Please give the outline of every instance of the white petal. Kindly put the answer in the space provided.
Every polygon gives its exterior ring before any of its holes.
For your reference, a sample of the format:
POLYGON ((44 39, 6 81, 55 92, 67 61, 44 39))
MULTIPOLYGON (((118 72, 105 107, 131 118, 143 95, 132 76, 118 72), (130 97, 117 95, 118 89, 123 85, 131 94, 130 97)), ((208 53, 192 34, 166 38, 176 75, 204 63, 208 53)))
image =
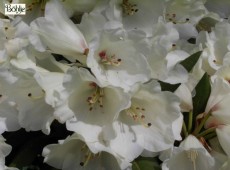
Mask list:
POLYGON ((230 136, 229 137, 230 131, 230 127, 228 124, 227 126, 223 126, 219 128, 216 129, 216 132, 220 143, 222 147, 228 156, 230 156, 230 150, 229 146, 230 136))

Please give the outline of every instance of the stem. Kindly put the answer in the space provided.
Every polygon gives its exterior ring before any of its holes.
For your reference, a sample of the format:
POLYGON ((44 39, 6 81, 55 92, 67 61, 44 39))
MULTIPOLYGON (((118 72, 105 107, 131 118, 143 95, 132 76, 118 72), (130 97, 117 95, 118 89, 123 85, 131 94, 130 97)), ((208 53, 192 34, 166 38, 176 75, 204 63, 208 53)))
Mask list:
POLYGON ((203 135, 203 137, 209 134, 210 133, 211 133, 215 132, 216 128, 215 127, 211 127, 213 128, 210 128, 198 134, 197 137, 202 137, 203 135))
POLYGON ((212 137, 216 137, 216 132, 215 131, 211 133, 205 136, 204 135, 205 140, 208 140, 214 138, 212 137))
POLYGON ((189 113, 188 129, 188 133, 190 134, 192 129, 193 115, 193 112, 191 110, 189 113))
POLYGON ((182 129, 185 136, 186 138, 188 135, 188 133, 184 120, 183 123, 182 129))
POLYGON ((193 133, 195 136, 198 135, 198 134, 202 128, 209 117, 210 117, 211 113, 210 111, 202 120, 198 127, 195 129, 193 133))

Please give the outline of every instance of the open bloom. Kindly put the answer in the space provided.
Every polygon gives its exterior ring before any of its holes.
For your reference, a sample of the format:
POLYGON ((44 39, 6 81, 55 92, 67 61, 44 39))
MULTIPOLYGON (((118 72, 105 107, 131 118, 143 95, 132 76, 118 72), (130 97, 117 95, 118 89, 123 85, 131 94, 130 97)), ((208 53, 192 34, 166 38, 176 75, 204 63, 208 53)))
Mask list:
POLYGON ((75 118, 67 122, 67 129, 75 132, 80 134, 87 142, 92 141, 90 142, 99 141, 99 135, 106 126, 111 124, 117 117, 120 111, 128 107, 130 103, 130 96, 128 93, 124 93, 121 88, 116 88, 109 86, 104 87, 92 76, 88 70, 84 69, 78 69, 70 69, 69 70, 64 78, 64 86, 65 90, 68 95, 67 102, 68 100, 68 106, 74 114, 75 118))
POLYGON ((30 30, 29 26, 25 23, 18 17, 13 20, 12 21, 7 19, 0 19, 0 51, 1 55, 0 64, 8 59, 9 61, 11 58, 12 57, 16 57, 16 56, 20 50, 29 45, 28 35, 31 33, 30 30), (8 57, 5 57, 3 61, 3 58, 2 53, 6 53, 4 54, 8 57))
POLYGON ((180 132, 182 127, 182 117, 179 106, 179 101, 177 97, 173 94, 169 92, 161 92, 159 84, 154 81, 147 84, 141 86, 141 87, 134 95, 131 99, 131 103, 130 107, 122 111, 119 116, 118 120, 114 122, 112 128, 115 133, 111 133, 111 129, 105 129, 104 135, 104 139, 113 150, 117 153, 129 159, 133 159, 139 155, 144 149, 153 152, 158 152, 172 147, 175 140, 181 140, 180 132), (120 147, 121 143, 127 145, 126 150, 120 147), (176 122, 176 125, 173 123, 176 122))
POLYGON ((45 147, 43 151, 43 155, 45 158, 45 162, 57 168, 59 168, 63 170, 76 170, 83 169, 87 170, 98 169, 108 169, 113 170, 124 169, 130 167, 130 163, 129 163, 122 159, 117 156, 108 148, 105 147, 99 143, 84 143, 84 142, 80 137, 75 134, 72 134, 74 135, 68 137, 64 140, 60 140, 58 144, 52 144, 45 147))
POLYGON ((94 40, 95 41, 90 42, 90 49, 89 54, 87 60, 87 65, 98 80, 102 84, 105 86, 109 85, 122 88, 126 91, 130 91, 133 86, 137 83, 142 83, 148 81, 150 77, 150 69, 146 59, 144 55, 139 51, 140 47, 139 42, 132 40, 132 36, 128 37, 124 34, 127 34, 120 29, 110 30, 101 32, 94 40))
POLYGON ((172 170, 176 169, 181 170, 187 169, 194 170, 207 169, 214 170, 216 169, 214 159, 199 141, 195 136, 189 135, 180 145, 179 147, 174 147, 173 150, 168 159, 164 160, 162 167, 163 170, 172 170))
POLYGON ((25 128, 28 131, 42 130, 45 134, 49 134, 50 130, 50 123, 54 120, 53 115, 53 108, 45 102, 44 97, 45 96, 44 92, 33 77, 33 73, 28 71, 14 70, 10 71, 2 69, 0 74, 1 80, 0 82, 4 91, 8 97, 10 101, 15 102, 15 106, 18 111, 18 119, 20 126, 25 128))
POLYGON ((123 24, 125 29, 128 30, 132 30, 136 29, 145 32, 146 36, 149 37, 152 35, 152 27, 158 22, 158 18, 163 15, 163 11, 165 6, 165 2, 160 0, 150 0, 152 1, 146 0, 139 1, 137 0, 114 0, 110 2, 109 7, 106 8, 106 11, 107 17, 112 18, 113 15, 113 19, 120 20, 123 24))

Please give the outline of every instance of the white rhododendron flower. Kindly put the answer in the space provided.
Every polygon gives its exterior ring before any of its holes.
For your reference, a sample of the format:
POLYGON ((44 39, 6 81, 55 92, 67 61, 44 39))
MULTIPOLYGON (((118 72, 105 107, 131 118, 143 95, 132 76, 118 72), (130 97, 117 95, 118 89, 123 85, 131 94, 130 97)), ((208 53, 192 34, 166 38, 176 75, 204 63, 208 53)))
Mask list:
POLYGON ((206 41, 206 46, 207 46, 202 55, 205 61, 206 59, 210 68, 207 69, 207 70, 210 74, 214 74, 221 66, 229 64, 230 48, 230 41, 229 37, 230 33, 229 28, 230 30, 230 24, 226 22, 218 22, 215 27, 211 33, 206 33, 207 43, 206 41))
POLYGON ((181 146, 173 148, 172 152, 169 159, 164 160, 162 167, 163 170, 172 170, 175 168, 179 170, 190 169, 197 170, 202 169, 206 169, 215 170, 214 161, 214 160, 211 156, 195 136, 190 135, 179 145, 181 146))
POLYGON ((60 140, 58 144, 52 144, 45 147, 43 151, 43 155, 45 158, 45 162, 57 168, 60 168, 64 170, 72 170, 87 169, 89 170, 94 169, 107 169, 116 170, 120 168, 125 169, 130 166, 130 164, 124 160, 123 160, 114 154, 113 156, 113 152, 110 149, 103 146, 99 143, 84 143, 81 138, 74 134, 74 135, 68 137, 64 140, 60 140))
POLYGON ((202 0, 191 0, 187 1, 179 0, 175 0, 173 1, 168 1, 166 7, 164 14, 164 18, 167 22, 171 22, 175 25, 174 26, 178 31, 180 35, 180 38, 184 39, 188 39, 194 37, 196 37, 198 33, 194 26, 195 26, 202 17, 208 13, 208 12, 203 3, 202 0))
MULTIPOLYGON (((211 112, 213 114, 211 115, 219 116, 224 115, 228 116, 228 113, 226 112, 228 107, 228 101, 230 98, 230 87, 228 83, 222 79, 218 78, 214 81, 214 83, 212 87, 212 91, 209 98, 205 111, 205 113, 207 113, 211 112)), ((222 118, 223 121, 228 121, 228 119, 222 118)))
POLYGON ((181 107, 181 111, 188 112, 193 109, 192 99, 192 95, 191 92, 185 84, 181 84, 177 89, 175 92, 176 95, 180 98, 181 102, 180 107, 181 107))
POLYGON ((137 0, 112 0, 109 5, 106 9, 106 15, 108 18, 118 20, 122 22, 126 30, 135 30, 135 29, 144 31, 147 37, 151 36, 152 34, 152 27, 158 22, 158 18, 163 15, 164 6, 164 2, 159 0, 154 0, 150 1, 148 0, 144 0, 141 2, 137 0))
POLYGON ((137 83, 145 82, 149 80, 150 76, 150 70, 147 61, 145 57, 142 53, 138 52, 138 43, 131 39, 125 37, 124 33, 119 33, 122 31, 118 29, 119 30, 112 30, 103 32, 90 43, 90 49, 89 54, 87 58, 87 66, 89 67, 100 83, 104 84, 104 86, 110 85, 123 88, 126 91, 130 91, 133 85, 137 83))
POLYGON ((15 57, 20 50, 25 47, 29 45, 28 35, 30 34, 30 27, 25 23, 18 17, 14 19, 16 20, 10 21, 11 20, 1 19, 0 22, 0 32, 1 36, 0 51, 5 51, 9 58, 10 57, 15 57))
POLYGON ((54 120, 52 112, 53 112, 53 108, 47 104, 45 103, 44 96, 44 92, 34 79, 32 74, 28 72, 24 72, 19 70, 15 70, 12 74, 11 72, 5 70, 1 70, 1 74, 0 74, 2 86, 9 99, 10 100, 14 101, 16 103, 16 107, 19 113, 18 114, 18 119, 20 126, 24 127, 27 131, 34 130, 42 130, 44 133, 49 134, 50 130, 50 125, 53 120, 54 120))
MULTIPOLYGON (((160 92, 160 87, 156 82, 152 82, 142 86, 134 95, 131 100, 131 106, 120 113, 119 118, 118 127, 114 127, 116 133, 124 133, 123 126, 128 126, 132 131, 134 138, 129 142, 134 142, 134 141, 145 149, 154 152, 158 152, 169 148, 172 146, 175 139, 180 140, 176 137, 178 137, 180 133, 175 135, 174 132, 175 129, 181 129, 182 123, 180 116, 179 100, 176 96, 170 93, 166 92, 160 92), (173 122, 178 119, 180 119, 176 128, 175 126, 173 130, 173 122), (167 127, 165 124, 167 121, 167 127), (155 139, 159 139, 156 141, 155 139)), ((130 133, 128 130, 126 133, 130 133)))
POLYGON ((40 51, 46 51, 46 45, 49 49, 55 53, 70 56, 83 62, 86 60, 86 56, 88 52, 88 46, 82 34, 74 24, 68 17, 63 7, 57 0, 52 0, 47 3, 45 11, 45 17, 38 18, 34 21, 31 24, 32 29, 35 34, 30 37, 31 43, 40 51), (55 43, 58 41, 60 43, 55 43))
POLYGON ((117 118, 120 111, 126 108, 130 105, 130 95, 123 92, 121 88, 108 87, 110 86, 104 87, 90 74, 88 70, 84 69, 70 69, 67 74, 64 78, 64 86, 66 90, 69 94, 68 101, 68 106, 73 112, 77 120, 72 120, 67 123, 67 129, 71 130, 79 134, 84 137, 86 141, 94 142, 99 140, 99 135, 104 128, 109 125, 117 118))

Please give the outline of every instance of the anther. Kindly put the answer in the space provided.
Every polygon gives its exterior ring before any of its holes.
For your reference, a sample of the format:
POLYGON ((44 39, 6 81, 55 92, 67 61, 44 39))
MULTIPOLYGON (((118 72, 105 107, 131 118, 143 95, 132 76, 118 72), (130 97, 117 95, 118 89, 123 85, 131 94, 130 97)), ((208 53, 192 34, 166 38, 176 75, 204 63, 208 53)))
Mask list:
POLYGON ((143 115, 141 115, 141 118, 144 119, 146 117, 143 115))
POLYGON ((99 56, 101 60, 100 60, 102 64, 115 66, 119 66, 121 63, 122 59, 118 58, 117 59, 115 55, 110 56, 108 55, 107 54, 105 50, 104 50, 100 52, 99 51, 98 56, 99 56))
POLYGON ((43 90, 41 95, 39 96, 33 96, 32 93, 28 93, 27 96, 32 99, 35 100, 40 99, 44 97, 45 91, 43 90))
POLYGON ((91 87, 95 89, 92 95, 88 97, 86 101, 88 102, 89 107, 89 111, 92 111, 93 109, 93 107, 97 102, 99 106, 101 109, 103 106, 103 100, 104 92, 102 88, 98 87, 98 85, 96 83, 92 82, 88 85, 91 87))
POLYGON ((121 6, 122 6, 123 13, 130 16, 134 15, 137 11, 138 13, 137 4, 132 4, 128 1, 130 0, 123 0, 123 2, 121 6))
POLYGON ((86 48, 84 51, 83 55, 87 56, 89 52, 89 48, 86 48))
POLYGON ((187 156, 190 161, 191 159, 191 161, 193 165, 193 169, 196 170, 196 160, 198 156, 198 152, 195 150, 190 150, 188 151, 187 152, 187 156))
POLYGON ((167 13, 165 15, 165 19, 173 23, 174 24, 182 24, 186 23, 191 19, 187 18, 184 20, 186 21, 178 21, 175 13, 171 14, 167 13))
POLYGON ((145 117, 144 113, 145 109, 143 108, 131 106, 130 108, 125 110, 128 116, 132 117, 133 120, 138 122, 144 126, 145 127, 149 127, 153 124, 149 123, 145 123, 145 120, 144 122, 145 117))

